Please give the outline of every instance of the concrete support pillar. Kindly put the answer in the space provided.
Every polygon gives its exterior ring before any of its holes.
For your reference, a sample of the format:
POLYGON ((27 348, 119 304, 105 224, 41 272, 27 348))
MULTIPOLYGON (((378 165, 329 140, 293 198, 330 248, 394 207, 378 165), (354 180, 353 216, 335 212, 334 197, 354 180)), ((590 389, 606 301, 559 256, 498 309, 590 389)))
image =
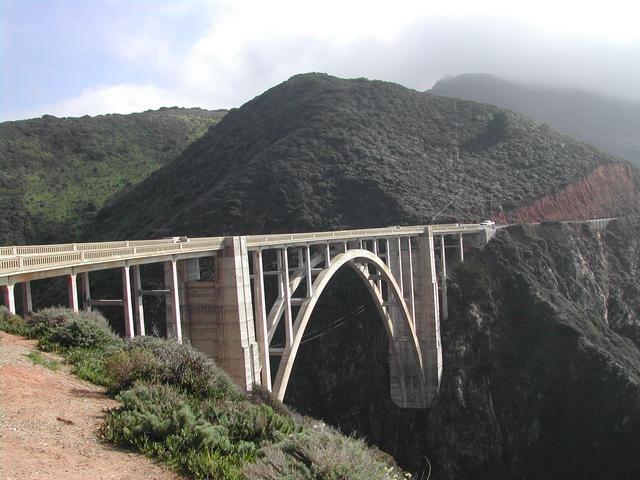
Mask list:
POLYGON ((130 267, 125 265, 121 270, 122 276, 123 303, 125 327, 125 336, 132 339, 135 335, 132 302, 131 293, 130 267))
POLYGON ((22 301, 23 307, 22 309, 24 318, 29 315, 33 312, 31 286, 29 281, 27 281, 22 284, 22 301))
POLYGON ((330 245, 328 242, 325 246, 325 268, 329 268, 331 264, 331 258, 330 245))
POLYGON ((291 294, 289 272, 288 253, 286 247, 278 251, 281 259, 282 272, 280 276, 281 277, 282 291, 285 309, 285 334, 286 348, 288 348, 292 345, 293 333, 293 319, 291 303, 291 294))
POLYGON ((258 346, 255 339, 255 335, 248 255, 246 244, 246 237, 226 237, 224 243, 224 249, 218 265, 218 276, 219 296, 221 300, 221 317, 222 351, 218 357, 221 365, 238 384, 249 391, 254 383, 260 383, 260 364, 258 346))
POLYGON ((441 285, 440 285, 442 308, 442 316, 443 320, 447 320, 448 316, 447 289, 447 272, 446 257, 445 240, 445 236, 441 234, 440 241, 440 271, 441 285))
POLYGON ((440 330, 439 300, 435 261, 435 250, 434 241, 431 231, 428 227, 424 233, 419 236, 414 266, 415 308, 416 332, 422 353, 425 375, 425 386, 426 400, 428 405, 432 404, 438 394, 442 373, 442 352, 440 330))
POLYGON ((254 273, 254 302, 257 330, 257 342, 260 356, 261 376, 261 385, 269 391, 272 391, 272 387, 269 352, 268 330, 267 319, 264 280, 264 274, 262 256, 262 251, 258 250, 253 253, 254 273))
POLYGON ((459 236, 459 260, 460 262, 464 262, 464 242, 463 235, 462 232, 459 236))
POLYGON ((16 313, 15 296, 14 285, 6 285, 2 286, 4 301, 5 306, 11 314, 15 315, 16 313))
POLYGON ((82 302, 84 311, 91 311, 91 298, 90 283, 89 272, 81 273, 82 293, 82 302))
POLYGON ((168 336, 174 337, 178 342, 182 343, 182 329, 180 305, 180 300, 179 283, 177 267, 177 260, 171 260, 165 263, 165 287, 171 291, 166 298, 167 324, 168 336), (173 331, 169 332, 170 326, 173 331))
MULTIPOLYGON (((389 306, 389 312, 396 338, 395 344, 390 343, 389 348, 391 397, 395 404, 403 408, 421 408, 425 407, 424 378, 415 359, 411 343, 409 339, 410 332, 405 326, 400 307, 397 303, 393 302, 389 306)), ((397 237, 388 239, 386 243, 387 264, 402 292, 404 283, 402 280, 404 267, 401 246, 401 239, 397 237)), ((415 328, 415 319, 411 320, 415 328)))
POLYGON ((137 333, 140 337, 145 335, 144 312, 142 290, 140 270, 140 266, 135 264, 132 268, 133 278, 133 289, 134 307, 137 326, 137 333))
POLYGON ((68 304, 70 309, 75 312, 79 311, 78 297, 77 286, 77 279, 76 274, 70 274, 67 276, 68 298, 68 304))
POLYGON ((305 251, 305 270, 307 289, 306 293, 306 297, 309 298, 313 295, 313 282, 311 268, 311 257, 310 248, 307 244, 305 251))

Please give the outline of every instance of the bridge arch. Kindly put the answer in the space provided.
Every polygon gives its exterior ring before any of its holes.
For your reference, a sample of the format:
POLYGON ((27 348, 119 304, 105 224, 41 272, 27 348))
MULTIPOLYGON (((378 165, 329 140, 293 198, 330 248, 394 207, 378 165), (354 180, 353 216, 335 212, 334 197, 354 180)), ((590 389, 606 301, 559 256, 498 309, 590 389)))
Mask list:
MULTIPOLYGON (((399 309, 403 329, 412 347, 413 358, 423 378, 424 372, 422 357, 412 318, 399 286, 391 271, 381 258, 368 250, 354 249, 340 254, 333 258, 329 267, 322 270, 313 283, 313 295, 302 304, 297 314, 293 327, 294 334, 291 346, 284 350, 274 382, 273 391, 280 400, 284 399, 297 354, 307 326, 316 305, 325 289, 333 277, 343 266, 347 265, 353 269, 363 281, 371 296, 382 320, 392 349, 397 349, 396 342, 401 332, 397 332, 384 300, 382 291, 377 287, 377 280, 383 280, 387 285, 389 294, 399 309), (376 278, 371 278, 370 265, 374 266, 376 278)), ((404 381, 404 375, 400 374, 400 379, 403 398, 407 398, 407 390, 404 381)))

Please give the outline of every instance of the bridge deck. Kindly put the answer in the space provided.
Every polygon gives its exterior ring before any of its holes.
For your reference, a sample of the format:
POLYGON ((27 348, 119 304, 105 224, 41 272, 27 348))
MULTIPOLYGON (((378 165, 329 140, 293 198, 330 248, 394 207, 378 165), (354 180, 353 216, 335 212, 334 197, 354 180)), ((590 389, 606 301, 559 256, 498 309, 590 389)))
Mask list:
MULTIPOLYGON (((207 253, 223 249, 224 237, 199 237, 195 238, 174 237, 165 239, 41 245, 8 246, 0 248, 0 286, 19 281, 21 276, 28 275, 32 278, 44 278, 60 275, 72 270, 76 273, 111 268, 126 264, 132 265, 163 261, 168 258, 193 258, 203 256, 207 253)), ((311 244, 332 243, 354 240, 417 235, 429 228, 434 235, 451 235, 484 231, 487 227, 477 224, 443 224, 439 225, 398 226, 379 228, 319 232, 261 235, 250 235, 246 237, 248 250, 302 246, 311 244)))

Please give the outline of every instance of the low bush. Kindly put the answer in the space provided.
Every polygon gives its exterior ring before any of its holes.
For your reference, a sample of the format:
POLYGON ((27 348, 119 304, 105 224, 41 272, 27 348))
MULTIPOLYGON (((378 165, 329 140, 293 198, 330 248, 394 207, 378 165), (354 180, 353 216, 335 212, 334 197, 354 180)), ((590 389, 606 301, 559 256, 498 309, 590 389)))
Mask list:
POLYGON ((138 380, 153 383, 169 384, 178 388, 200 400, 209 399, 217 400, 228 399, 240 400, 242 398, 236 386, 226 373, 210 358, 186 344, 181 344, 175 341, 151 337, 138 337, 126 342, 122 351, 107 359, 108 369, 112 372, 117 383, 115 387, 116 392, 126 388, 138 380))
POLYGON ((0 306, 0 330, 2 330, 12 334, 24 336, 29 336, 30 328, 26 321, 20 316, 11 314, 7 308, 3 306, 0 306))
POLYGON ((64 352, 64 356, 67 362, 72 365, 72 372, 80 378, 95 384, 109 388, 113 388, 114 381, 112 376, 105 364, 105 355, 104 350, 97 348, 72 348, 64 352))
POLYGON ((102 348, 123 342, 113 331, 104 317, 97 312, 74 312, 61 308, 48 308, 35 313, 30 323, 32 323, 31 336, 38 339, 40 348, 47 351, 58 350, 63 350, 71 348, 102 348))
POLYGON ((227 428, 221 424, 214 425, 179 392, 167 385, 151 385, 139 383, 116 397, 121 403, 120 407, 110 412, 102 429, 102 435, 107 441, 138 450, 163 461, 176 468, 180 468, 189 472, 197 478, 207 479, 211 478, 226 479, 239 478, 241 463, 254 457, 256 452, 256 446, 249 442, 232 442, 227 428))
POLYGON ((284 478, 292 480, 376 480, 405 479, 404 473, 388 463, 389 458, 382 458, 382 454, 378 455, 361 441, 344 436, 323 424, 319 424, 303 431, 289 436, 281 442, 266 446, 261 452, 258 462, 246 464, 242 472, 246 480, 278 480, 284 478))

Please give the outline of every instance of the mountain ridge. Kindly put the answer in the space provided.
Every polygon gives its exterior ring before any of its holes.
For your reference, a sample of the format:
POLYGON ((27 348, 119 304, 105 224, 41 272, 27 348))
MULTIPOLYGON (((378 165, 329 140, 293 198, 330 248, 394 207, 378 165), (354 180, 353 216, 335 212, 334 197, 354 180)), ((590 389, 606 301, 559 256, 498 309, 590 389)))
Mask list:
MULTIPOLYGON (((318 73, 297 75, 232 111, 217 125, 182 154, 131 191, 114 200, 100 212, 95 234, 105 236, 211 235, 349 228, 440 221, 477 221, 491 215, 512 219, 517 210, 584 178, 602 165, 621 163, 618 159, 518 115, 492 106, 424 94, 392 83, 360 79, 346 80, 318 73), (141 205, 140 212, 126 212, 126 205, 141 205), (436 214, 451 203, 442 215, 436 214)), ((632 179, 630 196, 638 196, 640 181, 636 169, 628 169, 632 179)), ((628 197, 621 198, 607 216, 628 207, 628 197)))
POLYGON ((519 83, 488 74, 478 74, 468 73, 444 78, 438 81, 429 91, 436 95, 461 98, 495 105, 521 113, 539 121, 547 123, 562 132, 592 144, 604 150, 633 162, 636 166, 640 166, 640 102, 589 92, 584 90, 519 83))

